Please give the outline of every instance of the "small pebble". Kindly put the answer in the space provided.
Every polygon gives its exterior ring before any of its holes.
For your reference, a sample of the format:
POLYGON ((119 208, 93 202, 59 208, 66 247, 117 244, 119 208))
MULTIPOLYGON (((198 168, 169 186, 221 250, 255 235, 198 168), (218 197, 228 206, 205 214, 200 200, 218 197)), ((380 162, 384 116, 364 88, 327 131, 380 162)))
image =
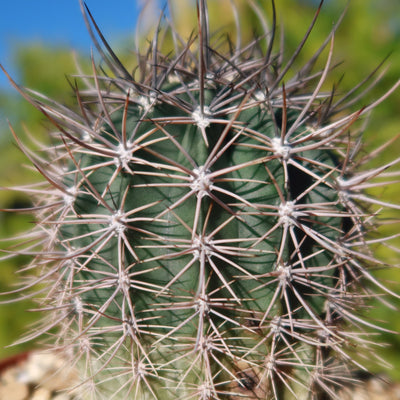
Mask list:
POLYGON ((62 392, 62 391, 75 384, 77 375, 75 371, 67 366, 61 354, 57 353, 39 352, 32 352, 25 360, 3 370, 0 376, 0 400, 73 400, 73 397, 68 394, 62 392))
POLYGON ((31 400, 51 400, 51 392, 46 389, 42 388, 39 388, 35 390, 31 398, 31 400))
POLYGON ((57 394, 53 396, 51 400, 72 400, 72 397, 64 393, 60 393, 62 394, 57 394))

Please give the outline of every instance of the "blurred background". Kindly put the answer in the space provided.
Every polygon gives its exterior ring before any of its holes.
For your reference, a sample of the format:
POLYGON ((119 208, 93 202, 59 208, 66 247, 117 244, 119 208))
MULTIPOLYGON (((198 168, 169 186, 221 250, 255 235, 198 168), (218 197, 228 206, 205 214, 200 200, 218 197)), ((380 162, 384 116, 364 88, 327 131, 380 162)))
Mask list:
MULTIPOLYGON (((2 3, 0 17, 0 62, 18 84, 37 90, 65 104, 73 104, 73 94, 66 77, 76 73, 76 59, 84 70, 89 70, 92 45, 81 14, 78 0, 18 0, 2 3)), ((334 60, 338 65, 332 73, 326 86, 331 88, 340 82, 340 91, 346 92, 366 77, 383 61, 387 58, 382 68, 386 73, 379 83, 366 94, 357 106, 361 107, 379 97, 400 78, 400 2, 391 0, 350 0, 326 0, 314 29, 297 62, 300 66, 318 49, 348 4, 347 12, 335 36, 334 60)), ((9 122, 22 139, 28 132, 38 140, 47 141, 44 117, 18 95, 7 80, 4 74, 0 73, 0 187, 27 183, 39 179, 38 175, 28 167, 26 158, 17 147, 8 126, 9 122)), ((87 0, 87 4, 103 33, 120 58, 126 61, 133 69, 135 62, 135 39, 140 31, 143 50, 146 46, 145 33, 149 33, 158 21, 160 9, 167 1, 148 1, 145 11, 140 15, 144 1, 132 0, 115 0, 111 9, 109 1, 87 0)), ((28 300, 0 305, 0 360, 5 357, 34 347, 35 343, 6 347, 18 339, 39 316, 37 312, 26 311, 37 306, 28 300)), ((311 0, 276 0, 279 27, 284 26, 285 38, 284 54, 287 59, 301 40, 320 2, 311 0)), ((366 151, 381 145, 400 133, 400 89, 373 112, 365 132, 366 151)), ((6 253, 1 253, 4 257, 0 262, 0 292, 10 291, 21 278, 17 272, 30 260, 23 256, 8 259, 6 253)), ((187 36, 196 28, 196 14, 195 3, 188 0, 170 0, 172 4, 179 5, 173 15, 177 28, 187 36)), ((0 238, 10 237, 29 228, 33 220, 29 214, 16 214, 1 212, 0 217, 0 238)), ((400 382, 400 336, 384 334, 381 341, 388 344, 382 347, 380 354, 395 366, 386 372, 400 382)), ((225 26, 232 27, 231 0, 209 0, 212 30, 225 26)), ((260 33, 259 24, 244 6, 248 0, 234 0, 242 20, 242 33, 245 38, 260 33)), ((371 314, 387 328, 400 332, 400 319, 398 314, 376 302, 377 307, 371 308, 371 314)), ((24 208, 30 205, 29 196, 12 191, 0 190, 0 208, 24 208)), ((376 273, 395 291, 400 293, 400 273, 389 271, 376 273)), ((377 247, 378 256, 399 266, 398 253, 387 248, 377 247)), ((399 156, 400 146, 397 140, 376 162, 383 163, 399 156)), ((400 197, 400 185, 396 184, 378 194, 386 200, 398 201, 400 197)), ((269 19, 271 15, 270 1, 252 0, 259 4, 269 19)), ((382 229, 387 234, 399 233, 399 224, 389 224, 382 229)), ((383 218, 400 218, 399 215, 384 215, 383 218)), ((12 245, 12 241, 0 244, 0 248, 12 245)), ((319 65, 323 66, 325 52, 319 65)), ((1 296, 0 301, 11 297, 1 296)))

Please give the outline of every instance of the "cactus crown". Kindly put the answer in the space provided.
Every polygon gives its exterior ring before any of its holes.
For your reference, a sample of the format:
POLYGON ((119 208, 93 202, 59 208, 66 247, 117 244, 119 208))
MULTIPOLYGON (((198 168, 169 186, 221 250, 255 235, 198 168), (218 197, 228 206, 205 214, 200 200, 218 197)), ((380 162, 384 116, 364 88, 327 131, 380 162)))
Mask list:
MULTIPOLYGON (((286 61, 274 50, 276 39, 275 4, 271 5, 272 27, 265 35, 242 47, 239 40, 222 54, 221 37, 210 35, 206 1, 197 1, 199 29, 186 43, 170 23, 165 34, 160 26, 134 74, 128 71, 107 44, 89 11, 81 4, 92 38, 114 78, 93 67, 93 77, 82 76, 86 88, 76 88, 77 111, 19 89, 56 127, 54 147, 45 149, 46 156, 33 155, 21 145, 46 182, 25 189, 36 196, 35 212, 37 223, 22 251, 35 257, 30 266, 35 272, 34 282, 46 285, 46 308, 53 311, 33 336, 57 329, 56 345, 70 348, 75 361, 83 368, 88 396, 95 398, 177 399, 230 399, 336 398, 335 390, 350 379, 350 370, 361 366, 352 356, 354 343, 367 354, 368 341, 364 329, 373 326, 361 314, 366 300, 377 293, 393 294, 372 276, 370 265, 384 265, 372 255, 370 245, 388 240, 367 236, 377 228, 375 204, 380 208, 400 208, 369 196, 363 189, 385 184, 385 171, 399 160, 371 170, 363 166, 370 159, 361 154, 356 121, 383 100, 398 84, 377 101, 357 111, 344 114, 352 103, 351 94, 340 97, 321 90, 332 64, 333 31, 308 63, 295 71, 290 70, 316 20, 318 12, 295 53, 286 61), (311 72, 324 47, 330 46, 324 70, 311 72), (173 55, 160 52, 162 35, 172 38, 175 48, 173 55)), ((250 2, 256 15, 261 13, 255 2, 250 2)))

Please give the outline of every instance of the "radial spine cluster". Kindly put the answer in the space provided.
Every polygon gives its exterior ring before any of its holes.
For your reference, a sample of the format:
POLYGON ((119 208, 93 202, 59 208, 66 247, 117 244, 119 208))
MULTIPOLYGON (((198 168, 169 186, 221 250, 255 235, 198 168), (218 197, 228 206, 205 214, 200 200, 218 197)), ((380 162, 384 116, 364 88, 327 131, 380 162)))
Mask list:
MULTIPOLYGON (((346 95, 340 98, 321 90, 332 64, 333 31, 311 61, 293 72, 294 58, 284 61, 276 51, 275 4, 271 4, 272 31, 242 47, 229 46, 226 52, 212 45, 222 37, 210 34, 206 1, 198 1, 199 30, 187 43, 171 25, 159 26, 146 57, 134 74, 127 71, 104 39, 89 11, 82 5, 86 22, 106 65, 115 76, 103 75, 93 66, 93 77, 83 79, 87 87, 76 86, 77 106, 75 111, 20 91, 54 124, 56 145, 46 150, 47 158, 36 156, 20 145, 45 179, 43 186, 32 186, 37 224, 20 252, 33 255, 34 282, 49 286, 44 299, 49 316, 32 337, 57 330, 56 346, 66 347, 84 377, 82 398, 105 399, 297 399, 334 399, 338 388, 352 380, 351 370, 361 368, 352 346, 369 355, 368 338, 364 330, 374 325, 363 317, 363 304, 377 293, 395 295, 375 279, 369 267, 385 264, 374 257, 370 244, 385 243, 388 238, 371 239, 368 235, 377 229, 377 209, 399 209, 398 205, 375 199, 363 190, 394 180, 387 170, 396 167, 400 159, 370 170, 358 145, 361 133, 357 121, 397 88, 398 84, 374 103, 353 112, 344 113, 353 100, 346 95), (162 37, 173 37, 175 54, 162 54, 162 37), (318 56, 327 47, 328 56, 322 71, 312 71, 318 56)), ((319 9, 298 49, 299 53, 316 20, 319 9)), ((252 1, 254 15, 260 15, 260 8, 252 1)))

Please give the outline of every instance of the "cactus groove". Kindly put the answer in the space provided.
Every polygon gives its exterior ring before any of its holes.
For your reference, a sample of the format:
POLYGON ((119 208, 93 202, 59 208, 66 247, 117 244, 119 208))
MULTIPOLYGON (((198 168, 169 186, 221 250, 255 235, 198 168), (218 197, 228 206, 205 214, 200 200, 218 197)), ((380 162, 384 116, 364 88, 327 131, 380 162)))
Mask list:
MULTIPOLYGON (((367 300, 379 294, 395 295, 374 278, 369 266, 385 265, 373 255, 370 245, 391 240, 384 237, 371 240, 370 235, 378 227, 377 209, 400 209, 397 205, 373 198, 364 188, 385 185, 387 169, 397 166, 399 159, 376 168, 369 168, 358 145, 362 130, 359 120, 398 87, 398 83, 378 100, 355 111, 348 111, 353 98, 321 90, 332 66, 333 32, 306 66, 294 70, 294 62, 314 24, 320 8, 293 57, 284 60, 276 50, 276 15, 273 1, 270 7, 271 31, 240 48, 231 42, 221 54, 221 34, 210 34, 206 0, 197 1, 199 31, 186 42, 171 25, 159 26, 147 53, 134 73, 129 73, 105 41, 85 4, 81 5, 89 30, 111 74, 103 74, 94 65, 92 78, 85 77, 75 87, 77 106, 75 111, 15 86, 54 124, 54 147, 46 148, 47 157, 36 156, 20 144, 45 180, 42 186, 31 186, 36 198, 35 213, 37 223, 22 252, 33 256, 34 281, 48 288, 43 301, 49 315, 35 335, 49 332, 56 346, 66 347, 83 375, 80 399, 199 399, 335 399, 338 388, 351 381, 352 370, 362 368, 353 351, 370 353, 366 328, 381 329, 362 315, 367 300), (162 38, 173 38, 175 53, 162 54, 162 38), (321 71, 312 71, 317 58, 326 47, 328 56, 321 71)), ((257 3, 251 2, 254 15, 260 15, 257 3)))

